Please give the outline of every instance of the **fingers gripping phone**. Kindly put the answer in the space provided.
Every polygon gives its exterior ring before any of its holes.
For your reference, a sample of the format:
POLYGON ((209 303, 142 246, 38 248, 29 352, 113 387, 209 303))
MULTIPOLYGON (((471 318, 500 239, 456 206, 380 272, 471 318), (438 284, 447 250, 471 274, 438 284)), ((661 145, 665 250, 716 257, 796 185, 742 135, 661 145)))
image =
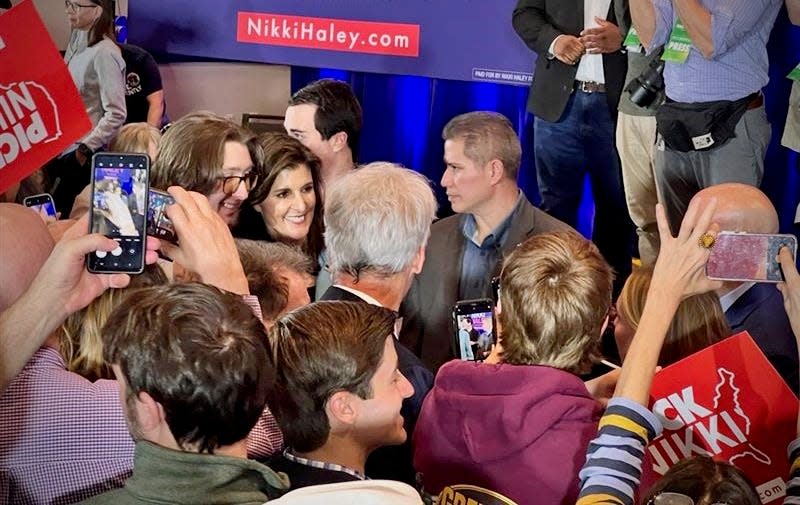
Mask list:
POLYGON ((145 249, 145 218, 148 206, 149 168, 149 158, 143 154, 115 153, 96 153, 92 159, 92 192, 90 220, 90 232, 102 234, 118 242, 118 247, 111 251, 97 251, 87 255, 87 270, 97 273, 141 273, 144 267, 145 249))
POLYGON ((483 361, 490 353, 496 342, 495 332, 494 309, 492 299, 462 300, 455 304, 452 314, 454 329, 454 337, 453 344, 455 356, 459 359, 467 361, 483 361))
POLYGON ((151 188, 149 191, 149 202, 147 214, 147 234, 169 242, 177 244, 178 240, 173 224, 166 214, 166 207, 175 203, 174 198, 166 192, 151 188))
POLYGON ((780 282, 783 278, 777 257, 781 247, 788 247, 796 261, 797 239, 792 235, 770 234, 754 234, 730 232, 721 232, 717 235, 706 265, 706 273, 709 278, 718 280, 735 281, 780 282))
POLYGON ((24 206, 34 209, 47 222, 56 221, 58 218, 53 199, 51 195, 46 193, 25 197, 23 201, 24 206))

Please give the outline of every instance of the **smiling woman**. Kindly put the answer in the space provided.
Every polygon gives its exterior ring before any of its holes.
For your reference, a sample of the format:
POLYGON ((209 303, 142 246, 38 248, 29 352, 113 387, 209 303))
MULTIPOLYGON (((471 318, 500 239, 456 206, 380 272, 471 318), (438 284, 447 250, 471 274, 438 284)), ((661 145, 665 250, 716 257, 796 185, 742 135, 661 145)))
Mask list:
POLYGON ((300 247, 303 251, 316 260, 323 247, 323 231, 322 206, 319 197, 319 178, 320 160, 299 141, 284 133, 268 133, 260 136, 258 142, 263 150, 263 179, 251 190, 249 202, 252 206, 242 210, 240 225, 233 231, 237 237, 281 242, 300 247))

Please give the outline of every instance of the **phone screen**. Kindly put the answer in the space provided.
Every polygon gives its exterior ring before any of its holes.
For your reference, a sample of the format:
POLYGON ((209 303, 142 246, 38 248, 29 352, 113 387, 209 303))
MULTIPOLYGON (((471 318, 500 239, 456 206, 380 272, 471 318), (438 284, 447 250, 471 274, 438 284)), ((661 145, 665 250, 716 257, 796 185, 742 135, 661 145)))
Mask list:
POLYGON ((757 234, 722 232, 717 235, 706 266, 706 272, 709 278, 721 280, 740 281, 773 282, 781 282, 783 278, 777 257, 781 247, 788 247, 796 259, 797 240, 793 235, 769 234, 757 234))
POLYGON ((24 200, 24 205, 31 208, 44 217, 47 217, 46 221, 55 220, 57 219, 56 209, 51 195, 46 193, 26 197, 24 200))
POLYGON ((118 242, 118 247, 110 252, 97 251, 88 255, 87 264, 90 272, 117 272, 140 273, 144 267, 145 233, 145 218, 147 211, 149 163, 147 155, 133 154, 98 153, 92 158, 92 189, 91 232, 102 234, 118 242))
POLYGON ((167 217, 166 212, 167 206, 175 203, 173 197, 165 192, 154 189, 150 189, 149 194, 149 200, 147 216, 147 234, 173 243, 177 243, 177 237, 171 220, 167 217))
POLYGON ((456 304, 453 311, 453 321, 455 328, 455 354, 458 359, 469 361, 481 361, 488 357, 495 343, 494 320, 492 301, 488 299, 461 301, 456 304))

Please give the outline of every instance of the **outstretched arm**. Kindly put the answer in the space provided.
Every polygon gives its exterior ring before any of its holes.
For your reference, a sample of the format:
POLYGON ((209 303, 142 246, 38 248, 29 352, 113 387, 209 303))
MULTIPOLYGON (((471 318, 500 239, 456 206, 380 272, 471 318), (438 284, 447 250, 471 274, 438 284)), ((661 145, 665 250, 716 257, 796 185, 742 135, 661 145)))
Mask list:
POLYGON ((687 297, 714 289, 720 284, 707 279, 703 270, 710 251, 699 245, 699 239, 705 233, 716 234, 716 227, 711 224, 716 201, 712 201, 705 205, 696 201, 690 205, 677 238, 671 236, 663 208, 657 206, 657 217, 661 239, 661 248, 646 301, 642 318, 622 368, 616 390, 600 423, 599 433, 589 446, 586 462, 580 474, 582 486, 579 503, 583 505, 605 503, 612 504, 631 503, 641 475, 641 465, 647 443, 661 431, 659 420, 646 408, 659 355, 671 321, 680 302, 687 297), (625 479, 618 479, 620 468, 624 468, 625 479), (618 467, 612 467, 617 462, 624 463, 618 467), (635 486, 619 484, 626 481, 635 486))

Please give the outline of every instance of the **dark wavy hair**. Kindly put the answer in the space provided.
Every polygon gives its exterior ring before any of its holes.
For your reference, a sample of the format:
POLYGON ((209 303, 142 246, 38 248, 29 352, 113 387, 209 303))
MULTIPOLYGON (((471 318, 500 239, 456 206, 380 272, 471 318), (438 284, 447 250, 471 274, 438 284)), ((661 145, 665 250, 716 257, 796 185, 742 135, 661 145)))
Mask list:
POLYGON ((728 505, 761 505, 759 496, 749 479, 736 467, 724 462, 718 462, 707 456, 697 456, 680 461, 669 470, 646 494, 641 503, 647 505, 653 502, 657 495, 668 492, 684 494, 692 499, 696 505, 708 505, 716 503, 724 503, 728 505))

